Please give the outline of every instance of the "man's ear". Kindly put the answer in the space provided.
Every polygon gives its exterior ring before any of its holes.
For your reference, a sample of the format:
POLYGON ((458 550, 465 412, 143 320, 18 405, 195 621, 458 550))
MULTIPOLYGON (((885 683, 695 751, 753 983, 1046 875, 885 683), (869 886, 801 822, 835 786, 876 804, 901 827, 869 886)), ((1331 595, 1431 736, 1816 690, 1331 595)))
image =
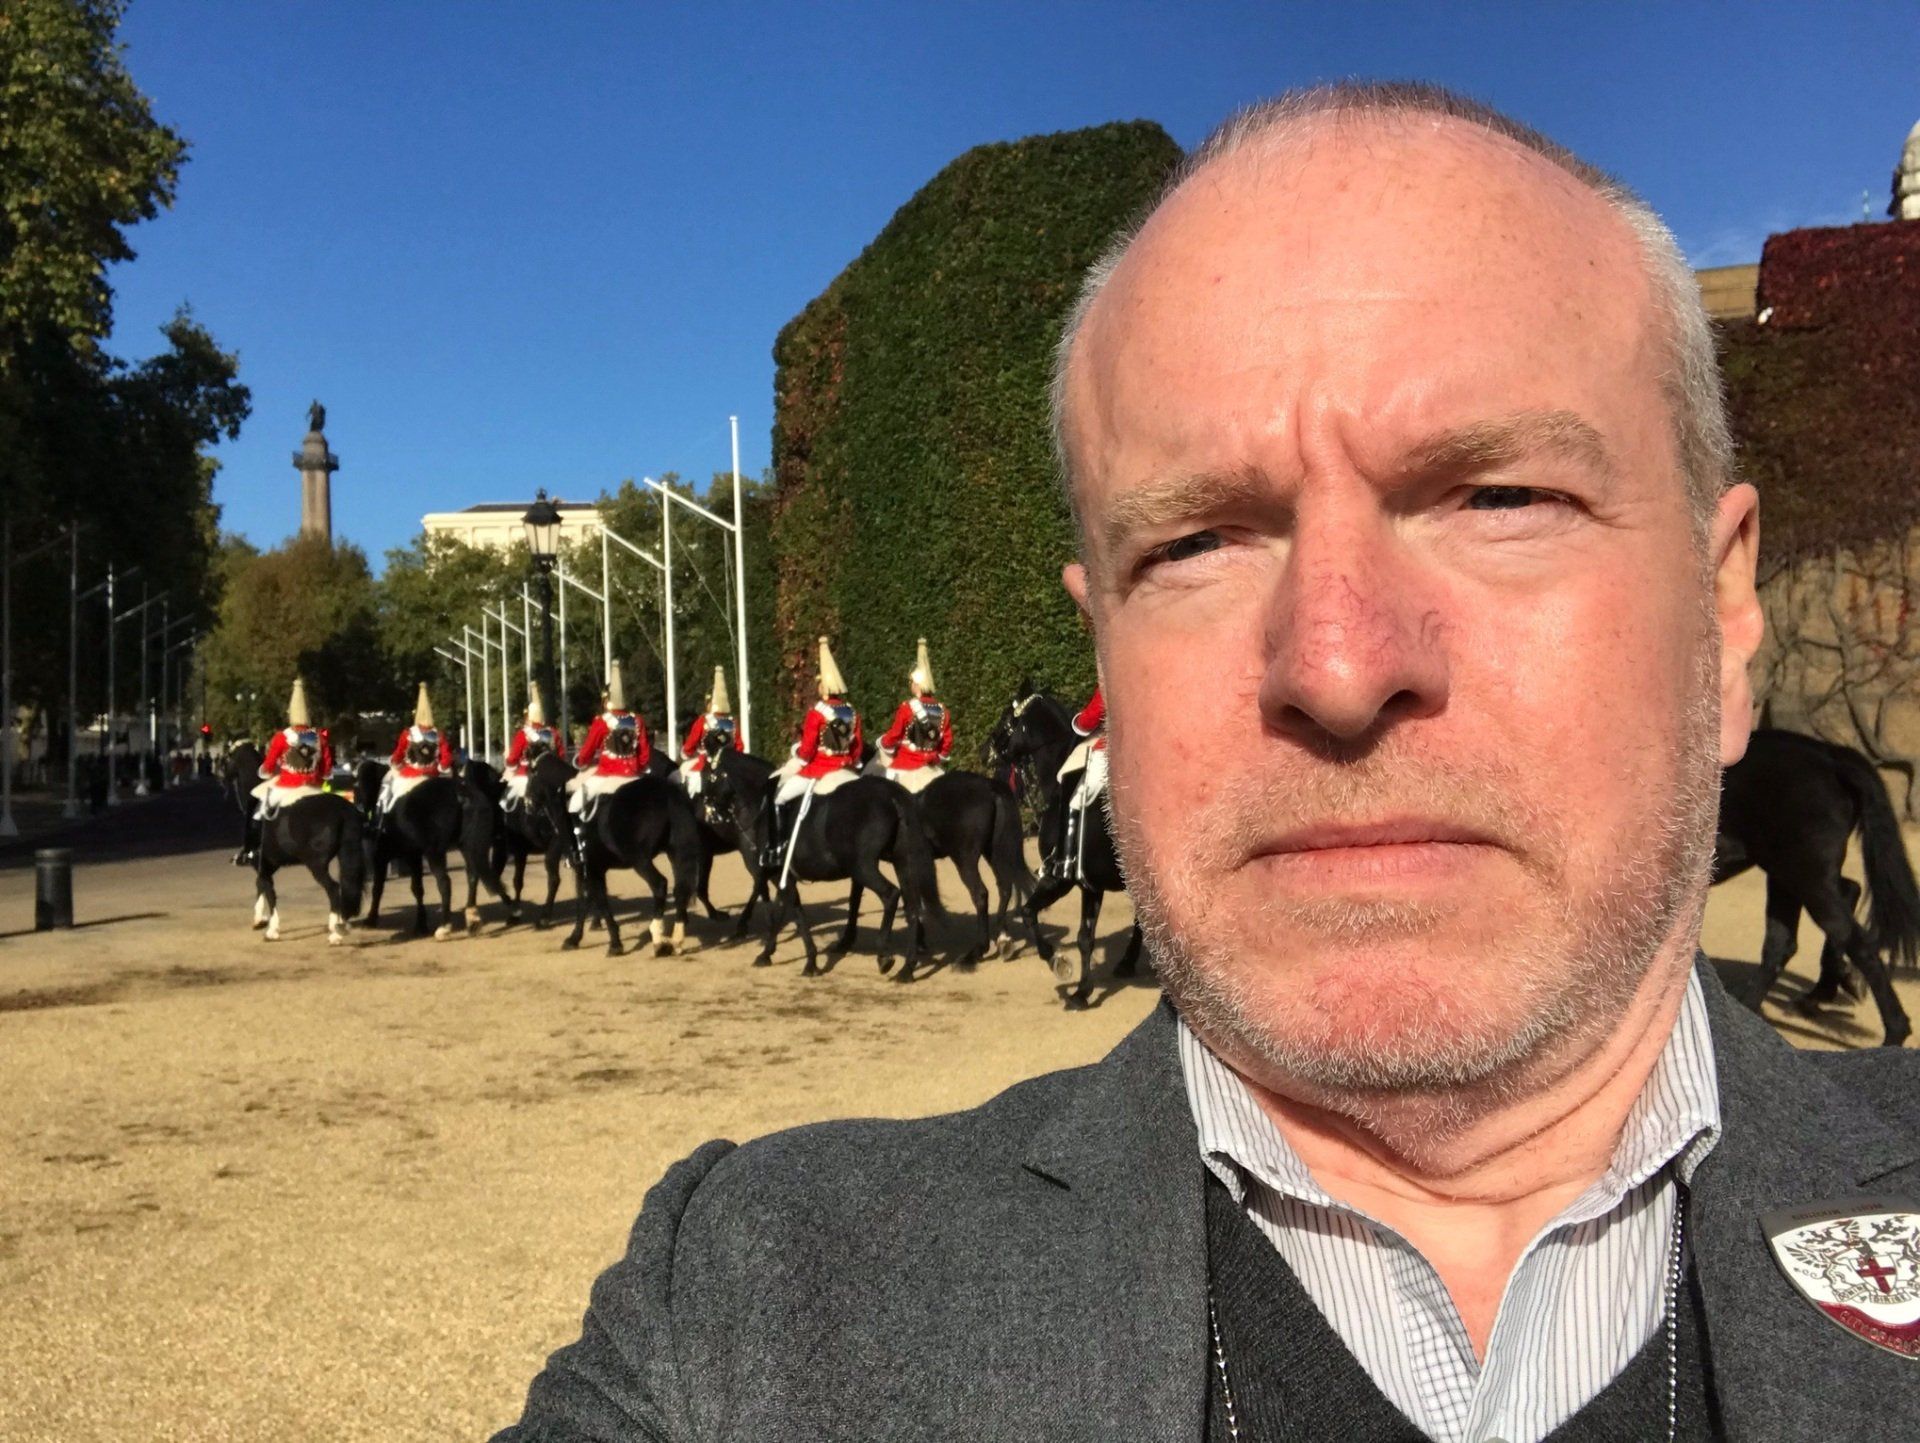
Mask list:
POLYGON ((1748 669, 1764 635, 1764 617, 1755 585, 1759 533, 1758 496, 1754 487, 1745 483, 1729 488, 1718 501, 1710 529, 1709 543, 1714 564, 1713 581, 1714 611, 1721 638, 1720 676, 1721 730, 1720 746, 1722 767, 1731 765, 1744 755, 1751 726, 1753 699, 1748 669))
POLYGON ((1083 565, 1077 561, 1068 563, 1063 567, 1062 576, 1063 584, 1086 621, 1090 624, 1092 619, 1089 607, 1087 574, 1083 565))

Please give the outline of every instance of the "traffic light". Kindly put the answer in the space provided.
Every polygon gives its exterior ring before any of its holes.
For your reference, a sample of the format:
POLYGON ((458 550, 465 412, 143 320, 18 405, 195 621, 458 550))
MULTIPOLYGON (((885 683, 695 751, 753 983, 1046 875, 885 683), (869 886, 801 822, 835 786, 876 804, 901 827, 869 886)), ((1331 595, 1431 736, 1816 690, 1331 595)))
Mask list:
POLYGON ((202 723, 199 730, 202 741, 210 741, 212 734, 212 729, 210 724, 202 723))

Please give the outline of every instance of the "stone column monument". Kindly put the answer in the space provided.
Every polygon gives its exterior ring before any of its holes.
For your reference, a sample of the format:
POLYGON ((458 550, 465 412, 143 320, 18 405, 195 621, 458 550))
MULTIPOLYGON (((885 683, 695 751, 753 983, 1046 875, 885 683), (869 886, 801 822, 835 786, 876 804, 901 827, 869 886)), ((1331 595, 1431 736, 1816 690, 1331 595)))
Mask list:
POLYGON ((309 410, 310 428, 303 441, 301 449, 293 454, 293 465, 301 474, 302 496, 300 533, 302 537, 316 536, 331 545, 331 529, 330 476, 339 467, 339 459, 329 449, 323 432, 326 418, 325 408, 315 399, 309 410))
POLYGON ((1920 122, 1916 122, 1905 141, 1901 161, 1893 176, 1893 196, 1888 213, 1895 219, 1920 220, 1920 122))

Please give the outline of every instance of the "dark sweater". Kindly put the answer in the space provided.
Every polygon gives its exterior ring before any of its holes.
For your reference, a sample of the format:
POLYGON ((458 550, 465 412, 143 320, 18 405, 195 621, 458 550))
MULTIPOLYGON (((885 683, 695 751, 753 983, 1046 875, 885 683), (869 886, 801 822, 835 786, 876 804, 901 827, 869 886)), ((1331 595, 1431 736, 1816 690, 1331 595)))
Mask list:
MULTIPOLYGON (((1218 1182, 1208 1176, 1206 1208, 1208 1270, 1241 1443, 1307 1443, 1311 1440, 1339 1440, 1343 1443, 1421 1443, 1429 1437, 1384 1396, 1326 1320, 1279 1253, 1218 1182)), ((1549 1443, 1647 1443, 1666 1438, 1668 1390, 1667 1332, 1661 1326, 1618 1377, 1549 1436, 1549 1443)), ((1720 1439, 1698 1303, 1689 1268, 1678 1317, 1678 1439, 1720 1439)), ((1228 1443, 1230 1436, 1218 1366, 1211 1366, 1206 1433, 1207 1443, 1228 1443)))

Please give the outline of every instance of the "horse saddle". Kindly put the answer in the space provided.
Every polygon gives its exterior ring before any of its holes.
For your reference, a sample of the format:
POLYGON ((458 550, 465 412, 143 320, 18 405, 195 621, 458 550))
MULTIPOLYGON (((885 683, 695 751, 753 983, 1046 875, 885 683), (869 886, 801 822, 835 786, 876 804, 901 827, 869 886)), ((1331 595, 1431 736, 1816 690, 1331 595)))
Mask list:
POLYGON ((857 778, 860 774, 849 768, 843 768, 818 778, 811 790, 814 797, 827 796, 857 778))

